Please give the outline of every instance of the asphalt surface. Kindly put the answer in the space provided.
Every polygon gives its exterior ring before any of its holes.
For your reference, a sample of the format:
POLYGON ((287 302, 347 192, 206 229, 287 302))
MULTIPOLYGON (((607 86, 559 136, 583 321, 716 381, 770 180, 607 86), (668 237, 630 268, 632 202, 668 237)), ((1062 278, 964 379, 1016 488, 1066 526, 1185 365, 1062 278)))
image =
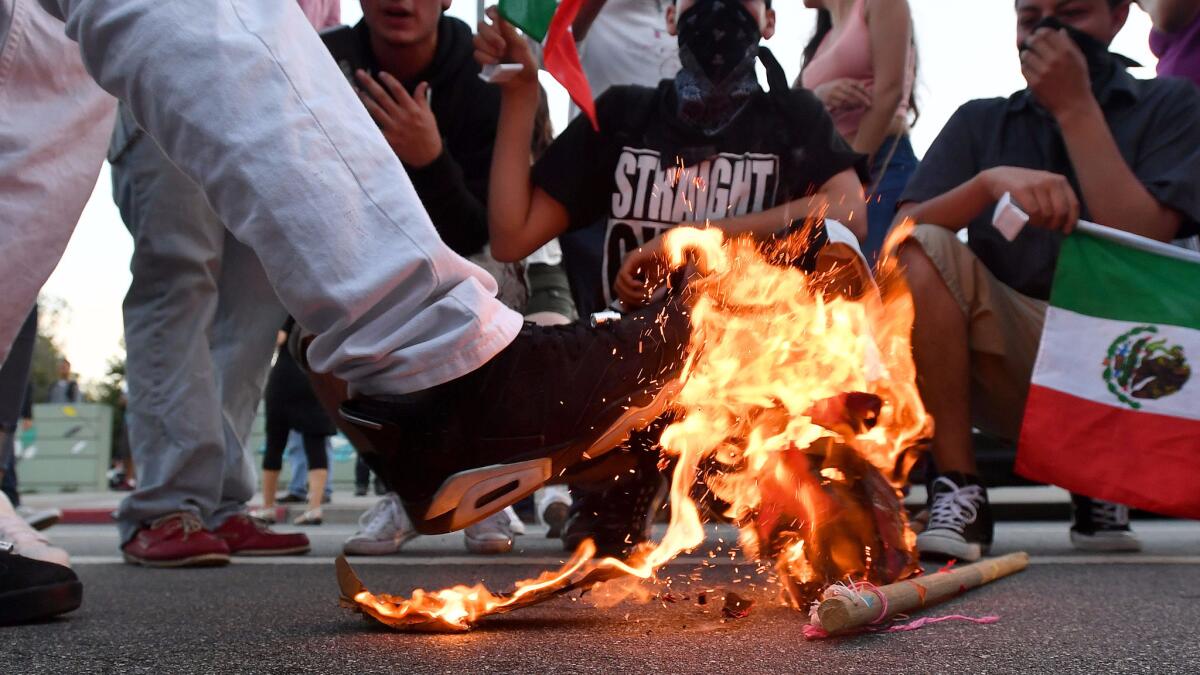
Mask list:
MULTIPOLYGON (((71 552, 85 587, 84 607, 66 617, 40 624, 0 629, 0 673, 221 673, 638 672, 1000 673, 1005 672, 1108 673, 1180 673, 1200 671, 1200 523, 1158 521, 1134 524, 1147 545, 1143 553, 1116 557, 1072 553, 1062 523, 1012 523, 999 525, 997 552, 1029 550, 1033 564, 1024 572, 973 591, 923 614, 997 615, 1001 621, 987 625, 946 622, 915 631, 806 642, 800 633, 804 617, 779 606, 750 566, 719 556, 717 567, 704 569, 700 581, 685 583, 704 555, 693 555, 669 569, 675 602, 626 603, 602 610, 586 599, 559 598, 543 605, 486 620, 470 633, 446 635, 396 633, 338 607, 332 559, 351 527, 313 527, 314 552, 302 558, 241 560, 224 569, 148 570, 117 563, 114 529, 108 526, 58 526, 48 533, 71 552), (730 589, 757 601, 744 619, 724 618, 719 598, 730 589), (696 604, 702 589, 709 602, 696 604)), ((353 561, 361 577, 371 590, 394 593, 481 580, 498 590, 553 565, 563 554, 533 527, 508 556, 482 557, 466 555, 459 535, 419 539, 398 556, 353 561)), ((707 545, 714 550, 731 537, 730 529, 714 530, 707 545)))

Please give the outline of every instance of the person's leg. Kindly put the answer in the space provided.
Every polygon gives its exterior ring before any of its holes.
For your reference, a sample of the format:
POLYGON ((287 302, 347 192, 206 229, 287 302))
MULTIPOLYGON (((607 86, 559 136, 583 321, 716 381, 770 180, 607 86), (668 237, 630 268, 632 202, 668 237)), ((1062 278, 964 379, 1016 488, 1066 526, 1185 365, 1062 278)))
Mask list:
POLYGON ((875 187, 873 194, 867 195, 868 235, 862 250, 870 265, 874 266, 896 214, 896 206, 909 180, 917 168, 918 163, 908 136, 888 138, 877 152, 872 168, 872 180, 875 187))
POLYGON ((315 371, 336 373, 361 394, 399 394, 422 390, 473 372, 511 343, 521 328, 521 318, 495 300, 495 280, 444 246, 399 162, 295 3, 222 0, 200 4, 182 3, 169 12, 158 11, 158 3, 81 0, 43 0, 66 20, 67 34, 80 44, 84 62, 101 86, 130 105, 133 116, 183 172, 202 186, 213 208, 234 235, 258 254, 281 301, 302 326, 316 335, 307 355, 315 371))
POLYGON ((149 137, 141 134, 123 107, 113 145, 121 151, 112 163, 113 196, 134 239, 131 282, 123 307, 127 355, 126 378, 129 386, 127 416, 131 453, 139 471, 138 487, 123 500, 117 514, 122 543, 129 540, 138 528, 169 513, 189 511, 204 521, 219 505, 225 450, 222 417, 209 337, 217 305, 217 277, 226 233, 197 186, 172 165, 149 137))
POLYGON ((37 332, 38 314, 36 304, 22 323, 7 357, 0 368, 0 488, 15 508, 20 505, 17 483, 15 455, 15 438, 22 407, 26 396, 37 332))
POLYGON ((309 468, 308 473, 308 510, 306 516, 321 518, 321 505, 328 473, 327 436, 316 434, 304 434, 304 448, 309 468))
POLYGON ((116 100, 96 86, 79 59, 79 47, 65 35, 62 22, 48 15, 36 0, 0 0, 0 126, 0 210, 3 214, 3 243, 0 247, 0 274, 4 280, 0 299, 0 362, 4 361, 44 283, 57 264, 95 184, 112 128, 116 100))
POLYGON ((282 466, 282 458, 284 449, 291 433, 286 416, 279 413, 268 405, 265 422, 266 442, 262 466, 263 472, 263 502, 264 508, 272 508, 275 504, 275 497, 278 486, 278 479, 282 466))
POLYGON ((294 497, 307 498, 307 481, 308 465, 303 446, 303 436, 298 432, 292 429, 289 433, 285 457, 290 467, 291 475, 287 489, 287 497, 294 497))
POLYGON ((369 489, 371 475, 370 468, 360 453, 356 452, 355 467, 355 494, 358 496, 366 495, 369 489))
POLYGON ((927 254, 919 245, 910 241, 902 245, 898 256, 913 296, 914 320, 912 336, 913 355, 918 375, 918 387, 926 410, 936 421, 931 453, 939 472, 957 472, 973 475, 977 472, 971 441, 969 384, 970 380, 969 353, 966 316, 927 254))
POLYGON ((218 304, 211 330, 210 346, 219 396, 224 444, 224 467, 219 504, 205 522, 208 527, 214 529, 230 516, 243 511, 255 492, 255 479, 253 461, 245 446, 259 407, 279 332, 287 317, 268 281, 256 254, 226 231, 217 290, 218 304))

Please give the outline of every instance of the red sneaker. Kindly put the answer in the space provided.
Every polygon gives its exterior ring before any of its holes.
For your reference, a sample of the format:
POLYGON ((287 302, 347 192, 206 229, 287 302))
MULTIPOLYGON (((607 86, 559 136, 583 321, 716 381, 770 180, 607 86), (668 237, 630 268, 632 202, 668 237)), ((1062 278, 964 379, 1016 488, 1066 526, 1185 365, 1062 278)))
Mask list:
POLYGON ((229 518, 219 527, 214 530, 214 534, 224 540, 233 555, 257 555, 262 556, 299 554, 306 553, 311 549, 308 537, 301 533, 284 534, 272 532, 264 521, 253 519, 243 512, 229 518))
POLYGON ((229 564, 230 549, 224 540, 205 530, 199 518, 191 512, 178 512, 160 518, 138 530, 132 539, 121 547, 126 563, 154 567, 215 566, 229 564))

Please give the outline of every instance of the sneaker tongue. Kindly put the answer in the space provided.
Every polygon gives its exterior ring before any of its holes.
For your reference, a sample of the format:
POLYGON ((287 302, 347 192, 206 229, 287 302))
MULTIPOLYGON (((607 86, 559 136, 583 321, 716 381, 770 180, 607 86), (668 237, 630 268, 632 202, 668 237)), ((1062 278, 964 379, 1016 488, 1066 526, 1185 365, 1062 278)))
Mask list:
MULTIPOLYGON (((983 484, 978 476, 959 472, 946 472, 938 475, 938 477, 946 478, 960 488, 972 485, 983 487, 983 484)), ((934 490, 943 490, 948 489, 943 486, 937 486, 934 490)))

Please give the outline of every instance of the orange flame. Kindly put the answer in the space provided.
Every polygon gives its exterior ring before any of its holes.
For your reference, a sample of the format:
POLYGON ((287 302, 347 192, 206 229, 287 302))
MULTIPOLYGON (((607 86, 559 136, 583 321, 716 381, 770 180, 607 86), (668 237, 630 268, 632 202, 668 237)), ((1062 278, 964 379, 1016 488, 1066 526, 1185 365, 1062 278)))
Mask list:
MULTIPOLYGON (((595 547, 587 541, 561 569, 518 584, 515 592, 501 597, 481 586, 460 586, 431 593, 418 590, 409 599, 360 592, 354 599, 360 609, 391 626, 429 630, 464 630, 483 616, 518 608, 572 588, 586 587, 616 577, 652 579, 660 567, 704 542, 703 518, 695 494, 741 528, 741 547, 747 556, 773 560, 789 605, 801 607, 830 583, 849 576, 885 584, 915 571, 914 537, 900 507, 899 492, 916 457, 912 450, 931 434, 932 424, 918 396, 911 350, 912 301, 892 258, 886 255, 877 274, 882 285, 846 283, 846 265, 818 265, 814 275, 778 262, 782 248, 771 254, 746 238, 725 239, 719 229, 675 228, 664 239, 672 268, 691 260, 703 274, 690 283, 693 334, 676 405, 678 416, 661 434, 661 453, 674 462, 669 526, 661 542, 637 551, 627 562, 609 558, 592 561, 595 547)), ((900 231, 888 240, 892 247, 904 237, 900 231)))

